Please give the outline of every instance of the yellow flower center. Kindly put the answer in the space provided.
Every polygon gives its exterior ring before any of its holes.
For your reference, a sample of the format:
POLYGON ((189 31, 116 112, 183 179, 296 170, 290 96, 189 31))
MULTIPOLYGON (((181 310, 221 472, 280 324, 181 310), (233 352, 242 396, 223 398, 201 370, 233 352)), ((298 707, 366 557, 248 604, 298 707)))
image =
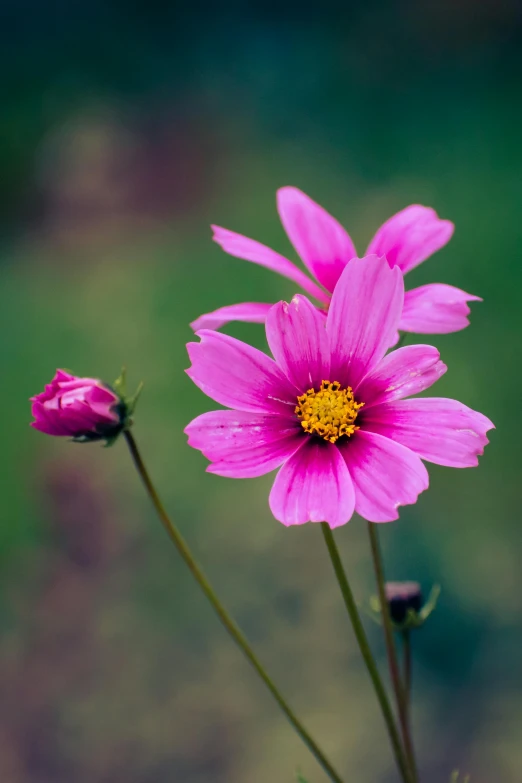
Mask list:
POLYGON ((349 437, 359 428, 354 423, 360 409, 365 404, 356 402, 351 387, 342 388, 339 382, 332 382, 323 380, 319 390, 310 389, 304 394, 299 397, 295 412, 301 421, 301 425, 304 431, 310 434, 315 434, 334 444, 343 434, 349 437))

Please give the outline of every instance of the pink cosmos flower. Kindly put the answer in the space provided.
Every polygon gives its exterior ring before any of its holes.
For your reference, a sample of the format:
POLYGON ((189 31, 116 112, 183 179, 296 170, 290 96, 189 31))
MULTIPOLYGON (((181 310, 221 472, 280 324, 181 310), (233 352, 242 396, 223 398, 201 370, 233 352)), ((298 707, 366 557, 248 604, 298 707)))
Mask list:
POLYGON ((77 440, 96 440, 111 438, 121 429, 123 422, 122 402, 119 396, 98 379, 76 377, 59 368, 50 384, 46 386, 43 392, 31 398, 33 415, 35 419, 30 425, 36 429, 49 435, 71 437, 77 440))
MULTIPOLYGON (((290 279, 318 301, 323 311, 328 309, 334 291, 345 266, 358 255, 351 239, 339 222, 301 191, 293 187, 284 187, 277 191, 277 206, 285 231, 304 264, 319 285, 287 259, 258 242, 218 226, 213 226, 215 241, 230 255, 267 267, 290 279)), ((449 242, 454 230, 453 222, 439 219, 434 209, 412 204, 392 217, 382 225, 370 243, 366 254, 385 255, 391 267, 397 266, 404 275, 449 242)), ((447 333, 460 330, 469 325, 468 316, 470 311, 467 302, 481 299, 457 288, 444 284, 429 284, 406 292, 399 329, 407 332, 426 333, 447 333)), ((191 324, 194 330, 205 328, 216 329, 231 321, 264 322, 272 305, 251 302, 223 307, 199 318, 191 324)), ((392 345, 397 339, 396 333, 392 338, 392 345)))
POLYGON ((304 295, 297 295, 289 304, 281 302, 271 308, 266 317, 266 334, 274 359, 233 337, 209 330, 197 332, 201 342, 187 345, 192 365, 187 372, 196 385, 212 399, 231 409, 208 412, 193 420, 186 429, 191 446, 200 450, 211 462, 207 471, 236 479, 259 476, 280 467, 268 499, 274 517, 286 525, 325 521, 333 528, 349 521, 354 511, 374 523, 398 519, 397 506, 415 503, 419 494, 428 487, 428 474, 422 460, 453 467, 473 467, 488 441, 485 433, 494 426, 489 419, 454 400, 441 398, 404 399, 428 388, 447 370, 436 349, 427 345, 406 346, 385 355, 401 318, 404 295, 403 276, 397 267, 391 268, 385 258, 371 257, 354 260, 343 270, 333 294, 326 321, 304 295))

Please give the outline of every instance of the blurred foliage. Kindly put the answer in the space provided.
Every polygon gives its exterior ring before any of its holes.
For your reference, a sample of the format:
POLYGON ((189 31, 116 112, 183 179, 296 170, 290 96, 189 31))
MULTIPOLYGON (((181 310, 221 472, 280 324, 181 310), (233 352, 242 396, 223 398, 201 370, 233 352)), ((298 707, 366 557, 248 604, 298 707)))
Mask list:
MULTIPOLYGON (((442 583, 443 595, 431 622, 415 638, 414 715, 424 783, 446 781, 455 766, 470 771, 474 783, 518 781, 521 764, 520 660, 522 600, 519 444, 522 421, 519 370, 522 209, 520 7, 516 0, 351 3, 300 9, 233 3, 206 10, 157 2, 38 4, 8 0, 2 6, 0 61, 5 78, 0 137, 1 278, 3 447, 2 451, 0 780, 12 783, 145 783, 172 780, 190 783, 260 783, 291 779, 297 762, 316 783, 323 777, 217 623, 162 534, 121 443, 110 451, 50 440, 30 430, 27 398, 41 389, 58 367, 111 380, 125 363, 131 388, 145 380, 135 430, 165 500, 222 596, 299 713, 349 780, 394 781, 387 739, 314 526, 288 531, 271 519, 266 500, 271 476, 242 483, 204 474, 205 459, 185 446, 184 424, 212 405, 185 377, 188 323, 204 311, 243 300, 274 301, 294 293, 289 281, 226 255, 209 240, 211 221, 251 236, 295 258, 276 216, 274 190, 289 183, 302 188, 345 224, 361 251, 382 221, 411 202, 426 203, 457 224, 450 245, 408 276, 407 286, 446 281, 485 298, 473 306, 471 329, 433 339, 449 369, 434 393, 458 398, 490 416, 498 426, 478 470, 460 471, 430 466, 431 489, 381 532, 389 579, 442 583)), ((337 534, 359 600, 373 591, 364 526, 356 520, 337 534)), ((234 325, 229 331, 264 348, 264 332, 257 325, 234 325)), ((369 628, 376 649, 383 654, 378 628, 369 628)))

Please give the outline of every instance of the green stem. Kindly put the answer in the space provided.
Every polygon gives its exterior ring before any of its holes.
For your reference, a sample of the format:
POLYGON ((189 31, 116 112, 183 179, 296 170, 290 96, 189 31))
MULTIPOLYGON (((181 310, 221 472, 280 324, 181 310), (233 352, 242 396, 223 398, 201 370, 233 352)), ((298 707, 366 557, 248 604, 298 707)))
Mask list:
POLYGON ((403 779, 404 783, 413 783, 413 781, 397 729, 391 707, 368 641, 339 553, 332 531, 327 523, 322 522, 321 527, 324 538, 331 560, 361 653, 374 687, 389 734, 395 758, 403 779))
POLYGON ((133 435, 127 430, 124 435, 136 468, 141 478, 158 516, 171 540, 214 609, 225 628, 251 664, 270 692, 298 734, 331 780, 335 783, 343 783, 341 778, 322 751, 296 716, 254 653, 240 629, 228 613, 219 600, 203 572, 196 562, 187 544, 175 525, 169 517, 155 489, 142 459, 133 435))
POLYGON ((379 543, 376 523, 368 522, 368 527, 373 561, 381 611, 388 660, 392 684, 396 699, 397 707, 403 740, 414 783, 418 780, 412 741, 408 723, 406 704, 403 687, 401 681, 388 604, 385 591, 385 581, 384 570, 379 543))

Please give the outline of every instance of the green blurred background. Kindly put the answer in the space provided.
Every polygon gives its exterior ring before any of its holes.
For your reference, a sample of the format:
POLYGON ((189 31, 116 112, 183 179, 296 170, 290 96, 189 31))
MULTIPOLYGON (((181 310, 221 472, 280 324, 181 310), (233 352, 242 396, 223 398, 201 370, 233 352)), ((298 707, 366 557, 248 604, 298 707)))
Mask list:
MULTIPOLYGON (((286 530, 270 516, 266 498, 273 477, 237 482, 205 474, 205 459, 187 447, 182 429, 192 417, 213 406, 184 375, 190 320, 225 303, 290 298, 293 285, 275 274, 225 255, 211 240, 211 221, 240 232, 295 258, 276 216, 274 191, 282 185, 298 185, 344 223, 361 249, 384 219, 412 202, 429 205, 457 224, 451 244, 408 276, 408 286, 445 281, 485 298, 473 306, 471 329, 431 339, 450 368, 435 392, 457 398, 487 414, 498 425, 479 469, 462 471, 430 466, 431 489, 394 524, 380 527, 389 578, 443 584, 438 612, 415 640, 414 721, 424 783, 446 783, 454 766, 472 774, 472 783, 521 780, 522 533, 520 523, 520 337, 522 162, 520 153, 522 8, 518 0, 422 0, 289 6, 224 2, 220 8, 172 3, 3 0, 0 31, 3 96, 0 135, 2 382, 0 674, 0 780, 4 783, 286 783, 299 765, 313 783, 326 779, 221 628, 154 517, 122 442, 108 451, 47 438, 29 428, 29 396, 41 390, 59 366, 112 381, 126 363, 131 385, 146 381, 134 429, 161 493, 218 590, 294 706, 349 781, 389 783, 397 779, 383 724, 349 629, 317 526, 286 530)), ((337 535, 359 601, 374 591, 365 526, 357 517, 337 535)), ((229 332, 263 347, 263 327, 234 325, 229 332)), ((386 673, 379 630, 369 624, 370 637, 386 673)))

